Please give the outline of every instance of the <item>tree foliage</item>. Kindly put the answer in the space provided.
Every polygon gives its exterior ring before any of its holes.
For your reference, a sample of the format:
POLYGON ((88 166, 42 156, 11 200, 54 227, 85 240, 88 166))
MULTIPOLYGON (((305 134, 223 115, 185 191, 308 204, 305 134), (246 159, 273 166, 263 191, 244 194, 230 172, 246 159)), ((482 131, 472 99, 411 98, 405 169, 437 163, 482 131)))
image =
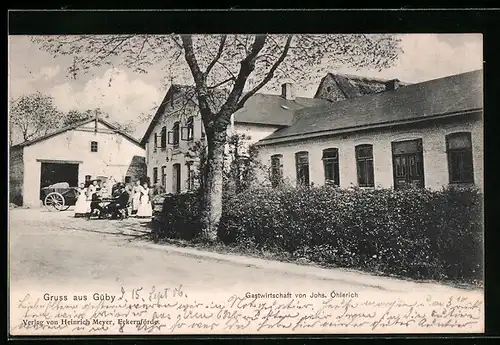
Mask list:
POLYGON ((11 134, 14 132, 19 133, 22 141, 28 141, 47 134, 55 128, 59 127, 62 113, 58 110, 54 104, 52 97, 44 95, 39 92, 31 94, 24 95, 11 102, 9 115, 11 134))
POLYGON ((36 139, 64 127, 70 126, 76 123, 93 118, 96 116, 107 121, 120 130, 128 134, 132 134, 135 130, 135 124, 133 120, 127 122, 112 120, 110 115, 98 108, 81 111, 74 109, 67 112, 62 111, 55 106, 54 100, 51 96, 36 92, 36 93, 24 95, 10 102, 9 121, 9 132, 10 146, 17 142, 24 142, 36 139))
MULTIPOLYGON (((225 190, 234 193, 238 193, 248 189, 251 185, 257 181, 257 174, 261 171, 265 171, 266 167, 262 165, 258 158, 258 151, 256 147, 249 143, 251 137, 244 134, 231 134, 228 138, 224 160, 224 184, 225 190)), ((205 184, 203 172, 207 163, 207 146, 204 140, 198 140, 192 144, 184 154, 186 160, 190 162, 189 164, 196 164, 197 168, 192 176, 196 182, 197 188, 204 189, 205 184)))

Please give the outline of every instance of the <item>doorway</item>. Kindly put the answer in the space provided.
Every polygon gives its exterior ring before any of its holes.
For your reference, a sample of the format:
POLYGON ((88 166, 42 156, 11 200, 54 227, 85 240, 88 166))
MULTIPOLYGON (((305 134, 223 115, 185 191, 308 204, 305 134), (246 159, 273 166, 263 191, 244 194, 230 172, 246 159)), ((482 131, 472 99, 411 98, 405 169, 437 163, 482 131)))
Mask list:
POLYGON ((415 140, 411 140, 396 142, 392 143, 394 185, 395 189, 407 186, 414 186, 424 188, 424 175, 423 158, 422 139, 417 139, 415 140))
POLYGON ((173 188, 172 192, 175 194, 180 193, 181 189, 181 165, 178 163, 174 164, 173 165, 173 188))
MULTIPOLYGON (((70 187, 74 187, 78 186, 78 180, 79 164, 73 163, 69 163, 41 162, 40 185, 40 189, 51 185, 57 183, 63 182, 67 182, 70 187)), ((41 189, 40 191, 42 196, 41 189)))

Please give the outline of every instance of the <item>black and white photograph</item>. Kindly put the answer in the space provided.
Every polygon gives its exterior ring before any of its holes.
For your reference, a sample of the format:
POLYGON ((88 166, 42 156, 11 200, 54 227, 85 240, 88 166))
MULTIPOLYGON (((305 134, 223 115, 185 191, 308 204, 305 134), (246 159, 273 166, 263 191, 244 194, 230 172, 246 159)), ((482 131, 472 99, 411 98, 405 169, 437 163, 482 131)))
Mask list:
POLYGON ((167 335, 484 333, 483 35, 476 33, 394 33, 266 34, 124 34, 8 35, 9 212, 8 217, 9 326, 11 335, 32 336, 63 335, 167 335))

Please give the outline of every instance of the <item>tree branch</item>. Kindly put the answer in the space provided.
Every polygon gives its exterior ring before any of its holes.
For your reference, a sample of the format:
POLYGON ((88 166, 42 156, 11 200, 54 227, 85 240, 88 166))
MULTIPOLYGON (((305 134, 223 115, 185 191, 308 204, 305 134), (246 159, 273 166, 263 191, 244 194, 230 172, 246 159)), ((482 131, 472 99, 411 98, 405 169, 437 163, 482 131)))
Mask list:
POLYGON ((218 62, 217 60, 217 64, 221 65, 231 77, 232 77, 235 81, 236 77, 232 71, 223 63, 219 60, 218 62))
POLYGON ((246 82, 249 76, 255 68, 255 61, 259 53, 263 48, 267 39, 267 35, 258 35, 255 39, 248 54, 241 62, 241 67, 232 89, 225 103, 221 108, 220 113, 225 115, 223 121, 229 121, 230 117, 234 111, 238 101, 242 93, 246 82))
POLYGON ((142 52, 144 48, 147 41, 148 41, 148 37, 146 34, 145 36, 140 49, 136 56, 136 62, 139 59, 140 55, 142 52))
POLYGON ((183 45, 180 44, 177 40, 175 35, 172 35, 172 39, 177 46, 182 50, 184 49, 183 45))
POLYGON ((207 68, 205 72, 205 75, 208 75, 211 70, 220 58, 224 49, 224 47, 227 37, 227 35, 223 35, 221 38, 221 39, 218 51, 216 55, 212 61, 210 63, 207 68))
POLYGON ((234 81, 236 79, 233 77, 231 77, 214 85, 212 86, 207 87, 210 89, 214 89, 230 81, 234 81))
MULTIPOLYGON (((102 61, 115 52, 118 47, 119 47, 128 40, 134 37, 134 35, 130 35, 120 39, 122 40, 116 45, 109 51, 103 56, 98 59, 101 61, 102 61)), ((98 57, 99 53, 103 51, 105 47, 109 44, 111 44, 111 41, 109 41, 101 47, 99 51, 91 58, 93 59, 89 59, 88 62, 90 62, 94 59, 98 57)))
POLYGON ((244 103, 270 81, 273 77, 276 70, 283 61, 287 55, 289 50, 290 45, 293 35, 288 35, 284 48, 280 56, 276 61, 262 81, 258 84, 249 92, 243 96, 237 105, 237 110, 243 107, 244 103))
POLYGON ((197 61, 194 51, 192 37, 189 35, 181 35, 181 37, 185 54, 185 58, 188 65, 191 71, 197 87, 200 88, 204 86, 204 82, 205 76, 201 70, 197 61))
POLYGON ((185 53, 185 59, 189 66, 195 81, 198 101, 198 106, 199 106, 202 117, 209 121, 212 115, 207 99, 208 94, 208 90, 206 86, 206 76, 201 70, 197 61, 194 51, 192 37, 189 35, 181 35, 182 40, 185 53))

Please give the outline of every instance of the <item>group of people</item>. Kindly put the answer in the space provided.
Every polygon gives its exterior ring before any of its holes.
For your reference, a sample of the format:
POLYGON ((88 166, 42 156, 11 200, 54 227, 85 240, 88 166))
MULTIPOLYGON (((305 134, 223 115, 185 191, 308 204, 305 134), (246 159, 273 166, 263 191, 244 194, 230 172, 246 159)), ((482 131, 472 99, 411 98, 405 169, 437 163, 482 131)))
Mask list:
POLYGON ((135 216, 141 218, 148 218, 152 216, 152 207, 150 197, 150 189, 147 182, 142 183, 138 179, 133 186, 122 183, 116 183, 110 190, 105 182, 100 183, 95 179, 86 189, 84 183, 81 183, 78 190, 79 194, 75 207, 75 216, 86 216, 89 218, 94 215, 101 215, 105 213, 112 216, 122 219, 131 216, 135 216))

